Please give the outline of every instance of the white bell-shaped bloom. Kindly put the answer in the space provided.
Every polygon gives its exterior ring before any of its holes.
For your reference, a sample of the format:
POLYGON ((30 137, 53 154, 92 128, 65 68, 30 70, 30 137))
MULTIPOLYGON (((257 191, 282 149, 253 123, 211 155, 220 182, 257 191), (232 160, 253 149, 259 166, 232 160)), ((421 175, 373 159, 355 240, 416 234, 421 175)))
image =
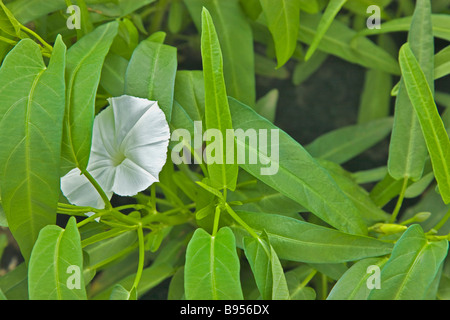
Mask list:
MULTIPOLYGON (((123 196, 131 196, 146 189, 153 183, 158 181, 159 174, 167 159, 167 152, 170 136, 170 130, 164 114, 155 101, 123 95, 125 96, 108 99, 110 105, 96 116, 94 121, 91 152, 87 170, 95 179, 110 199, 114 193, 123 196)), ((70 203, 80 206, 88 206, 100 209, 105 205, 99 194, 85 176, 81 174, 80 169, 74 169, 61 179, 61 189, 70 203)))

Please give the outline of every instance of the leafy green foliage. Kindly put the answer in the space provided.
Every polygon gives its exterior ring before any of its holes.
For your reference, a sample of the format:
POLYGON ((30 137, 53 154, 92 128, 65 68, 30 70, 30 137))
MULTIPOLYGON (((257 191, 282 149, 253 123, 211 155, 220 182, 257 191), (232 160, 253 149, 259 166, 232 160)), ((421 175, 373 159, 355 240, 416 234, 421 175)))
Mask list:
POLYGON ((450 219, 450 122, 448 80, 450 73, 449 0, 87 0, 0 0, 0 300, 161 300, 429 300, 450 298, 450 259, 448 255, 450 219))

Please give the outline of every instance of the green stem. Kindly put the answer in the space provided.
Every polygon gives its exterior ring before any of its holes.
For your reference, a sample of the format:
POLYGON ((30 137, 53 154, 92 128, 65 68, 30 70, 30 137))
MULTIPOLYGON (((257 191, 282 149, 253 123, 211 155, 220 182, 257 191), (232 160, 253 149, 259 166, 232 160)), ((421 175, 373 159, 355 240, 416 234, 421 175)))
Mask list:
POLYGON ((101 211, 96 213, 95 214, 90 216, 78 223, 77 224, 77 228, 80 228, 86 224, 96 219, 97 218, 101 217, 104 213, 105 212, 101 211))
POLYGON ((390 223, 394 223, 396 221, 397 217, 402 205, 404 198, 408 182, 408 178, 405 177, 403 181, 401 192, 399 196, 398 200, 395 207, 390 220, 390 223))
POLYGON ((53 51, 53 47, 46 42, 45 40, 32 30, 22 25, 20 25, 20 28, 24 31, 32 35, 33 36, 40 41, 42 45, 43 44, 51 53, 53 51))
POLYGON ((229 203, 225 203, 225 207, 227 211, 233 219, 237 222, 253 237, 259 241, 261 240, 254 230, 243 221, 234 211, 228 204, 229 203))
POLYGON ((12 40, 2 36, 0 36, 0 41, 13 45, 16 45, 17 43, 17 41, 12 40))
POLYGON ((142 225, 139 225, 138 229, 137 229, 139 244, 139 259, 138 268, 134 282, 133 286, 131 290, 135 287, 136 291, 141 278, 144 266, 145 254, 145 247, 143 229, 142 225))
POLYGON ((442 219, 432 228, 437 231, 447 222, 450 217, 450 209, 449 209, 442 219))
POLYGON ((108 197, 102 188, 89 172, 85 169, 81 171, 86 177, 98 192, 102 199, 105 204, 105 209, 112 209, 112 206, 110 201, 108 197))

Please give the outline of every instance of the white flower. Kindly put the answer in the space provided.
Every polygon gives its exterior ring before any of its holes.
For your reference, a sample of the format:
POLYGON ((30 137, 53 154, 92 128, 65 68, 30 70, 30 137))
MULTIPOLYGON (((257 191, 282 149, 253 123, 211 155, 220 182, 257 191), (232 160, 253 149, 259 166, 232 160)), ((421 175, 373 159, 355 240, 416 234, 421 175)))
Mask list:
MULTIPOLYGON (((146 189, 153 183, 158 181, 159 174, 167 159, 167 152, 170 135, 169 127, 164 114, 156 102, 124 95, 120 97, 108 99, 111 105, 97 115, 94 121, 91 152, 87 170, 95 179, 110 199, 114 193, 123 196, 131 196, 146 189)), ((102 209, 105 205, 99 194, 85 176, 81 174, 80 169, 74 169, 61 179, 61 189, 70 203, 80 206, 88 206, 102 209)))

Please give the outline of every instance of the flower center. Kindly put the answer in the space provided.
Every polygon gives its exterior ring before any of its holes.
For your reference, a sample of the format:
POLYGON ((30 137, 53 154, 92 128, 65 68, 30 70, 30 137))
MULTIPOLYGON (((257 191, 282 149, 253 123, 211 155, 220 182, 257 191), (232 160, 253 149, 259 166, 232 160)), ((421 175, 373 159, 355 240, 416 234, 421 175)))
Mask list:
POLYGON ((118 152, 112 160, 113 162, 113 166, 116 167, 120 165, 125 159, 126 158, 125 156, 122 152, 118 152))

